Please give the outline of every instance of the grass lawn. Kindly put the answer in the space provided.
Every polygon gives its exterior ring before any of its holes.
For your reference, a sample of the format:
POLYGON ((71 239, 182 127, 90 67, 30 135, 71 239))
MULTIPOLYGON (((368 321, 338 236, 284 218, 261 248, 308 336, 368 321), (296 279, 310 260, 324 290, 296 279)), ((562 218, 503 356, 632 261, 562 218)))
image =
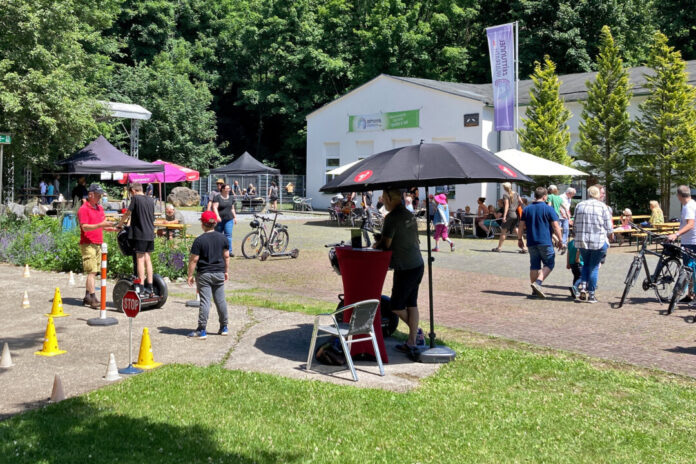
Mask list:
POLYGON ((205 368, 173 364, 137 376, 86 395, 0 421, 0 462, 12 463, 198 463, 353 462, 357 463, 522 462, 694 462, 696 453, 692 440, 696 429, 696 381, 657 372, 635 371, 625 366, 614 367, 574 355, 449 330, 444 332, 459 356, 413 392, 402 393, 288 379, 269 375, 225 370, 216 364, 205 368))

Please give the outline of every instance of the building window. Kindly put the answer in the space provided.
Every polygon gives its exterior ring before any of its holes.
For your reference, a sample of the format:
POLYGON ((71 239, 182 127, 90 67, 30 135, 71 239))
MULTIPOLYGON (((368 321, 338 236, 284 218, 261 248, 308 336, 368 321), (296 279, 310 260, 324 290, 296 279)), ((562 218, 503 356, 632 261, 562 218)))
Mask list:
POLYGON ((357 158, 361 160, 370 156, 374 153, 374 141, 356 141, 356 152, 357 158))
POLYGON ((406 146, 412 145, 412 139, 408 138, 404 138, 406 139, 392 139, 392 148, 398 148, 406 146))
MULTIPOLYGON (((340 143, 324 143, 325 161, 325 167, 327 172, 336 168, 340 166, 340 143)), ((326 174, 325 182, 327 183, 332 180, 335 176, 334 175, 326 174)))

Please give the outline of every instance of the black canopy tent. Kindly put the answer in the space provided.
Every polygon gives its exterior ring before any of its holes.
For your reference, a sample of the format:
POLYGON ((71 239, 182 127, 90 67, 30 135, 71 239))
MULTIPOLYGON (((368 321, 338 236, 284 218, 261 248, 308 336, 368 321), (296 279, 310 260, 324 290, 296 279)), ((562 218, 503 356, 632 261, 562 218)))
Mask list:
POLYGON ((281 173, 279 169, 269 167, 257 160, 247 152, 244 152, 238 159, 225 166, 214 169, 209 172, 213 175, 236 175, 240 176, 249 175, 256 175, 267 174, 273 175, 281 173))
MULTIPOLYGON (((268 196, 269 176, 280 174, 280 170, 267 166, 256 159, 248 152, 244 152, 241 156, 229 164, 210 171, 210 175, 237 176, 250 176, 254 175, 258 176, 257 185, 261 180, 261 176, 265 176, 265 199, 268 203, 268 196)), ((281 196, 280 200, 282 204, 282 190, 279 189, 281 196)), ((259 189, 258 194, 262 193, 259 185, 259 189)))
POLYGON ((68 158, 60 161, 56 164, 65 166, 69 174, 99 174, 103 172, 134 172, 143 173, 160 172, 164 171, 164 167, 137 159, 122 152, 115 147, 102 136, 100 136, 84 148, 80 150, 68 158))
POLYGON ((70 184, 70 175, 95 174, 100 174, 103 172, 137 172, 141 173, 164 172, 164 166, 143 161, 128 155, 115 148, 104 136, 100 136, 91 143, 68 158, 67 158, 56 163, 66 167, 68 175, 68 187, 70 184))

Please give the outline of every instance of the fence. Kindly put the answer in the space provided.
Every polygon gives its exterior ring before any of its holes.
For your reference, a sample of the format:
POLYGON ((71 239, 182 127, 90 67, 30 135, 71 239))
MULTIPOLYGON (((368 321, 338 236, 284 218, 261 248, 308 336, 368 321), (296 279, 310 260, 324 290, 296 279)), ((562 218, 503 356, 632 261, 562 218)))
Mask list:
POLYGON ((247 189, 249 184, 253 184, 256 189, 256 197, 263 197, 268 203, 268 192, 271 182, 275 181, 279 187, 279 204, 292 204, 295 196, 306 197, 306 184, 304 175, 273 175, 261 174, 259 175, 236 176, 228 175, 220 175, 201 177, 199 181, 193 181, 192 189, 197 191, 201 196, 209 193, 215 186, 215 181, 221 178, 228 184, 233 185, 236 180, 239 184, 241 189, 247 189))

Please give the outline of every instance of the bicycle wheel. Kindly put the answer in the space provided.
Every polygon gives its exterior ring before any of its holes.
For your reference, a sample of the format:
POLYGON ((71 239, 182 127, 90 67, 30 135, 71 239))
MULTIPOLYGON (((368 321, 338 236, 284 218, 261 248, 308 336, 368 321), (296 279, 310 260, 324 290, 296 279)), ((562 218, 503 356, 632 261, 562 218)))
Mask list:
POLYGON ((689 282, 691 279, 691 274, 684 265, 680 270, 678 278, 673 290, 669 304, 666 314, 671 314, 676 307, 679 301, 685 290, 687 290, 689 282))
POLYGON ((665 260, 663 266, 655 280, 655 290, 658 297, 661 301, 667 301, 672 295, 679 273, 681 266, 681 262, 679 258, 672 257, 665 260))
POLYGON ((622 307, 629 292, 640 272, 641 262, 639 258, 636 258, 632 263, 627 274, 625 281, 625 287, 619 303, 618 308, 622 307))
POLYGON ((259 231, 255 230, 247 234, 243 239, 241 247, 243 256, 247 259, 254 259, 258 256, 260 252, 263 247, 263 239, 259 231))
POLYGON ((283 229, 279 229, 274 235, 271 240, 269 244, 269 248, 272 253, 282 253, 286 251, 289 241, 289 235, 287 231, 283 229))

